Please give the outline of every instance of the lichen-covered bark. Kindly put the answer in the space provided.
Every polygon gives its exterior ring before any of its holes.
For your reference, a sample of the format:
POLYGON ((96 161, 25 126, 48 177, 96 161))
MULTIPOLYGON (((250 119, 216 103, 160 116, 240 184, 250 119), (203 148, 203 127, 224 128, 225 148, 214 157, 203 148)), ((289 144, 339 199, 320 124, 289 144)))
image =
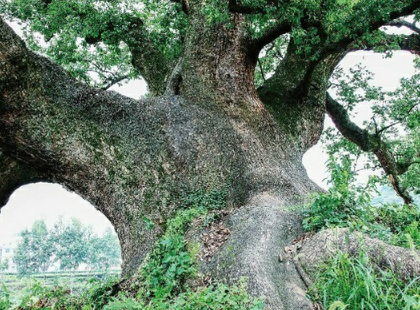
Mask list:
MULTIPOLYGON (((210 273, 213 277, 233 282, 242 276, 248 276, 251 292, 256 296, 265 295, 268 310, 311 309, 311 305, 304 295, 305 285, 291 260, 283 259, 284 247, 301 234, 300 218, 289 209, 303 202, 303 197, 319 189, 307 176, 301 161, 305 151, 318 141, 323 125, 328 77, 343 54, 336 50, 328 54, 321 53, 320 59, 308 59, 291 43, 287 54, 275 74, 258 93, 253 86, 254 69, 260 47, 251 39, 244 25, 244 15, 231 12, 229 26, 216 24, 210 26, 202 12, 203 1, 189 0, 188 4, 189 24, 182 55, 166 84, 164 96, 138 101, 114 93, 93 89, 78 83, 52 62, 31 52, 4 22, 0 21, 0 166, 4 172, 0 174, 6 182, 0 186, 0 198, 4 202, 17 186, 39 180, 59 183, 76 192, 96 206, 113 224, 121 242, 125 274, 133 273, 165 228, 165 222, 182 206, 186 196, 198 190, 227 190, 226 203, 233 212, 227 221, 232 236, 209 263, 203 262, 201 270, 210 273)), ((162 78, 158 78, 159 85, 157 93, 163 93, 162 78)), ((141 67, 142 53, 140 49, 137 66, 141 67)))
MULTIPOLYGON (((275 121, 253 94, 251 102, 247 101, 250 95, 237 93, 235 98, 242 98, 237 104, 227 93, 225 100, 221 91, 209 98, 190 96, 193 85, 187 82, 184 86, 185 96, 181 94, 141 101, 135 101, 114 93, 89 88, 74 81, 61 69, 46 59, 27 50, 24 44, 5 23, 0 22, 0 147, 5 180, 11 180, 0 188, 3 202, 17 186, 40 180, 59 183, 88 200, 112 222, 121 242, 125 273, 133 273, 164 227, 164 223, 182 203, 184 196, 199 189, 228 189, 227 203, 230 209, 252 204, 256 197, 275 196, 278 203, 284 206, 300 202, 299 197, 317 189, 308 178, 301 162, 301 154, 295 152, 277 126, 275 121), (154 224, 153 228, 146 224, 150 219, 154 224)), ((237 269, 251 257, 251 240, 243 239, 245 235, 238 230, 232 236, 241 242, 233 244, 238 257, 243 256, 243 263, 231 267, 236 276, 250 276, 248 270, 237 269)), ((251 283, 255 296, 267 291, 268 299, 279 300, 278 295, 270 280, 251 283)), ((242 78, 233 79, 230 72, 216 71, 220 85, 225 79, 240 84, 242 78)), ((262 254, 258 271, 273 260, 266 261, 262 254)), ((221 70, 230 66, 222 61, 216 67, 221 70)), ((283 294, 292 300, 293 290, 283 294)), ((203 89, 211 90, 209 84, 203 82, 203 89)), ((273 213, 279 221, 283 213, 273 213)), ((243 229, 252 233, 253 225, 243 229)), ((270 209, 278 206, 270 202, 270 209)), ((226 54, 226 61, 233 59, 226 54)), ((287 276, 294 277, 293 271, 287 276)), ((296 220, 293 226, 299 227, 296 220)), ((271 239, 270 246, 276 241, 271 239)))
MULTIPOLYGON (((165 98, 141 102, 134 101, 114 93, 91 89, 77 83, 58 67, 47 60, 28 51, 21 40, 17 38, 6 24, 1 23, 0 57, 2 65, 0 69, 0 86, 1 100, 0 117, 1 147, 2 155, 13 158, 42 174, 43 180, 60 183, 92 202, 114 225, 122 243, 125 269, 131 264, 135 267, 153 243, 155 235, 159 233, 159 224, 152 232, 145 229, 144 216, 162 224, 174 209, 181 193, 203 186, 223 186, 232 182, 232 202, 241 198, 241 191, 237 188, 243 186, 239 177, 242 169, 239 165, 241 154, 236 148, 238 138, 232 127, 222 116, 214 118, 217 112, 211 114, 199 108, 186 109, 186 103, 180 98, 165 98), (206 126, 218 128, 217 132, 209 133, 206 126)), ((19 185, 34 181, 31 173, 19 178, 19 185)), ((10 192, 4 193, 4 201, 15 187, 9 185, 10 192)))
POLYGON ((292 40, 289 45, 285 57, 281 62, 273 76, 265 82, 263 86, 259 89, 259 96, 264 103, 270 110, 285 133, 292 138, 298 151, 303 153, 317 142, 322 131, 325 114, 325 100, 328 88, 328 81, 335 67, 345 54, 341 52, 333 53, 321 59, 311 60, 310 56, 304 54, 297 48, 292 40))
MULTIPOLYGON (((233 121, 227 108, 210 102, 203 105, 193 104, 178 96, 166 97, 140 102, 128 99, 115 93, 91 89, 74 81, 62 70, 47 60, 28 51, 22 41, 16 37, 6 23, 1 23, 0 57, 3 64, 0 69, 1 83, 0 89, 2 106, 0 111, 1 151, 6 156, 17 159, 23 164, 31 167, 47 181, 57 182, 76 192, 93 203, 114 225, 122 243, 126 271, 137 264, 153 243, 160 230, 160 226, 179 204, 183 194, 201 188, 222 188, 229 185, 229 205, 239 206, 254 194, 262 192, 276 192, 279 186, 288 188, 291 196, 300 194, 299 185, 295 185, 292 176, 306 174, 300 164, 300 158, 289 153, 269 119, 259 126, 248 119, 233 121), (156 225, 152 231, 146 230, 145 218, 152 219, 156 225)), ((257 120, 268 114, 259 107, 254 114, 257 120)), ((17 184, 25 184, 34 180, 31 172, 17 184)))

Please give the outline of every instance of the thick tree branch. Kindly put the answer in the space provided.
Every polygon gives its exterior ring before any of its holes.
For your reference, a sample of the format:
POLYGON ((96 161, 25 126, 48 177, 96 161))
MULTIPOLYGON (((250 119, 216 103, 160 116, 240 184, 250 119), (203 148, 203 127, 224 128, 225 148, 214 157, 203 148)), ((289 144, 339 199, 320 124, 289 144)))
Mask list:
MULTIPOLYGON (((293 28, 293 23, 286 19, 287 20, 280 21, 265 30, 263 34, 262 34, 252 41, 252 45, 254 46, 256 50, 260 51, 263 47, 272 42, 282 35, 286 34, 291 32, 293 28)), ((305 30, 306 30, 312 27, 316 28, 319 32, 322 37, 322 40, 325 40, 326 38, 322 25, 321 21, 312 19, 308 16, 306 10, 300 21, 300 27, 305 30)))
POLYGON ((417 0, 396 0, 392 2, 393 9, 390 10, 388 14, 377 14, 377 6, 373 6, 370 0, 366 0, 364 1, 360 1, 355 7, 353 11, 352 18, 348 19, 351 21, 349 25, 343 25, 343 27, 348 27, 351 31, 351 35, 343 37, 342 39, 332 43, 325 47, 323 53, 328 54, 334 51, 337 51, 345 49, 364 34, 372 32, 392 21, 411 14, 416 10, 420 8, 420 2, 417 0), (366 14, 366 8, 372 11, 371 14, 366 14))
POLYGON ((155 170, 162 165, 158 154, 164 155, 168 138, 164 136, 161 124, 165 123, 166 113, 113 92, 106 92, 78 83, 59 67, 48 60, 29 51, 23 42, 4 21, 0 19, 0 165, 1 174, 0 202, 4 203, 17 186, 40 180, 58 183, 75 192, 96 206, 113 224, 120 239, 127 242, 122 248, 126 271, 137 266, 141 259, 152 245, 158 233, 158 227, 150 231, 143 231, 142 214, 148 213, 142 208, 147 191, 163 193, 148 172, 155 170), (126 230, 126 224, 134 225, 135 230, 126 230))
POLYGON ((410 35, 383 35, 383 39, 375 42, 356 42, 348 47, 348 52, 360 50, 379 50, 381 51, 385 49, 389 49, 390 45, 392 47, 396 45, 398 46, 400 50, 407 51, 420 56, 420 34, 412 34, 410 35))
POLYGON ((350 120, 348 113, 344 107, 331 97, 331 95, 327 94, 326 106, 327 112, 342 135, 349 140, 357 145, 362 151, 374 153, 390 181, 397 194, 403 199, 406 204, 412 203, 413 201, 406 189, 400 184, 398 176, 406 172, 408 168, 403 163, 398 163, 388 148, 386 143, 381 138, 379 134, 371 134, 366 129, 362 129, 350 120))
POLYGON ((366 130, 359 127, 351 121, 349 116, 345 108, 332 98, 331 95, 327 94, 326 108, 329 115, 337 128, 342 134, 346 138, 357 145, 360 149, 366 152, 369 152, 375 149, 378 149, 380 143, 377 138, 372 135, 366 130))
POLYGON ((254 48, 255 50, 259 52, 262 48, 271 42, 272 42, 282 35, 289 33, 292 31, 292 25, 290 22, 286 21, 282 21, 268 28, 264 33, 254 40, 253 40, 251 44, 254 48))
POLYGON ((415 22, 409 22, 403 19, 397 19, 399 20, 394 20, 388 23, 387 25, 396 27, 401 28, 401 27, 405 27, 409 29, 418 34, 420 34, 420 29, 416 24, 415 22))

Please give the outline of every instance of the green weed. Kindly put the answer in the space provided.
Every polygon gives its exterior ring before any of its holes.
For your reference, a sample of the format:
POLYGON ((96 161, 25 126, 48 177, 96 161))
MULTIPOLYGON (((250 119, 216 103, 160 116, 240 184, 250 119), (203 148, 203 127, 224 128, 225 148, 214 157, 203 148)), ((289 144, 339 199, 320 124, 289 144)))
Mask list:
POLYGON ((376 310, 392 310, 399 309, 403 310, 420 309, 420 285, 417 278, 409 282, 405 282, 390 271, 384 271, 373 266, 366 255, 362 254, 357 258, 351 258, 347 254, 339 253, 334 258, 328 265, 324 267, 320 273, 316 278, 316 282, 309 292, 313 300, 323 305, 325 310, 340 309, 365 310, 369 309, 376 310))
POLYGON ((0 290, 0 310, 5 310, 10 308, 11 306, 10 294, 5 285, 2 285, 1 289, 0 290))

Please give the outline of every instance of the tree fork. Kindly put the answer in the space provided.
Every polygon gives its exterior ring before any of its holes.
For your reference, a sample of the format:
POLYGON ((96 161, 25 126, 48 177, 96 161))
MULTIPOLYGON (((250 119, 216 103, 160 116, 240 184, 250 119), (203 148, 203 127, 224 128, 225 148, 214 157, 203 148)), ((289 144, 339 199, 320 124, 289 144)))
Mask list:
MULTIPOLYGON (((289 209, 302 203, 306 195, 320 190, 307 176, 302 163, 303 152, 318 141, 322 129, 329 76, 342 55, 342 41, 320 54, 322 59, 306 59, 292 44, 281 66, 285 71, 266 81, 265 89, 272 91, 273 96, 259 95, 254 86, 254 72, 259 50, 267 40, 273 40, 291 25, 281 25, 263 35, 264 42, 259 45, 249 37, 243 13, 227 12, 228 22, 210 24, 202 10, 203 0, 181 1, 188 4, 188 29, 184 41, 183 55, 167 87, 159 87, 166 95, 137 102, 116 94, 87 87, 74 81, 62 70, 44 58, 31 53, 4 22, 0 21, 0 125, 2 136, 0 151, 16 162, 15 153, 25 157, 25 163, 54 162, 47 170, 46 180, 62 184, 92 202, 113 224, 121 241, 125 274, 134 273, 165 227, 165 223, 183 204, 183 198, 198 192, 227 189, 226 206, 234 211, 227 220, 232 235, 210 262, 200 262, 202 271, 232 283, 242 276, 248 276, 250 290, 256 296, 265 295, 268 310, 313 309, 305 294, 305 286, 292 262, 278 260, 287 245, 302 234, 301 218, 289 209)), ((139 47, 139 61, 143 55, 139 47)))
MULTIPOLYGON (((55 163, 45 171, 44 181, 56 182, 75 192, 95 205, 113 224, 121 242, 124 274, 133 274, 164 228, 164 223, 182 203, 182 197, 198 190, 220 190, 228 187, 227 204, 231 209, 259 204, 260 211, 289 206, 301 202, 301 196, 317 190, 317 186, 308 179, 301 162, 301 154, 295 152, 270 115, 249 93, 224 94, 216 90, 205 100, 183 96, 199 85, 185 84, 187 70, 183 67, 183 94, 150 99, 138 102, 110 92, 93 89, 77 83, 58 67, 47 60, 28 51, 23 43, 5 23, 0 22, 1 97, 0 124, 2 135, 0 150, 5 153, 26 155, 25 162, 32 166, 44 162, 55 163), (237 106, 231 96, 242 98, 237 106), (150 231, 150 220, 154 225, 150 231)), ((279 278, 271 278, 261 283, 250 279, 255 296, 267 291, 267 300, 271 300, 271 309, 279 309, 274 301, 284 299, 293 305, 295 291, 286 289, 281 298, 273 285, 279 278)), ((232 71, 223 71, 227 66, 223 59, 218 59, 215 73, 221 77, 217 85, 226 79, 231 83, 238 83, 242 77, 228 76, 232 71)), ((241 268, 242 259, 231 267, 232 279, 239 275, 253 275, 252 271, 241 268)), ((236 242, 231 245, 239 250, 245 243, 244 234, 234 232, 236 242)), ((293 269, 286 272, 290 285, 301 285, 293 269)), ((273 246, 281 250, 274 238, 268 243, 256 243, 265 252, 273 246)), ((248 245, 241 255, 246 261, 252 257, 255 249, 248 245)), ((300 226, 298 218, 284 210, 294 228, 300 226)), ((188 67, 196 67, 194 56, 187 53, 188 67)), ((270 234, 275 225, 265 232, 261 221, 261 234, 270 234)), ((240 208, 235 214, 247 213, 248 208, 240 208)), ((203 89, 216 86, 203 82, 203 89)), ((13 187, 8 187, 8 195, 12 194, 13 187)), ((238 41, 227 40, 222 42, 233 43, 238 41)), ((289 226, 281 226, 280 232, 289 226)), ((254 227, 247 226, 250 233, 254 227)), ((20 183, 32 182, 27 179, 20 183)))
POLYGON ((350 120, 348 113, 340 104, 329 95, 328 96, 326 102, 327 111, 337 128, 341 133, 346 138, 357 145, 362 151, 374 153, 386 175, 388 175, 392 186, 398 195, 403 199, 405 204, 411 204, 413 200, 408 192, 400 183, 398 179, 398 176, 406 172, 408 168, 408 166, 398 162, 388 148, 385 142, 381 140, 380 133, 371 134, 366 129, 362 129, 350 120))

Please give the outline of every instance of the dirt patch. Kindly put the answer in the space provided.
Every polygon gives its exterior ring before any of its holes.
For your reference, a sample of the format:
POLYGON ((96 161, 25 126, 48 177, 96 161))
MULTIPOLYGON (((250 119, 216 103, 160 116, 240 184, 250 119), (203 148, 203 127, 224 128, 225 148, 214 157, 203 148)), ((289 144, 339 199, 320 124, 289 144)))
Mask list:
POLYGON ((228 239, 231 233, 229 228, 226 227, 223 219, 219 221, 211 223, 209 227, 207 232, 202 234, 200 238, 203 244, 203 248, 201 258, 207 262, 210 262, 213 256, 216 252, 228 239))

